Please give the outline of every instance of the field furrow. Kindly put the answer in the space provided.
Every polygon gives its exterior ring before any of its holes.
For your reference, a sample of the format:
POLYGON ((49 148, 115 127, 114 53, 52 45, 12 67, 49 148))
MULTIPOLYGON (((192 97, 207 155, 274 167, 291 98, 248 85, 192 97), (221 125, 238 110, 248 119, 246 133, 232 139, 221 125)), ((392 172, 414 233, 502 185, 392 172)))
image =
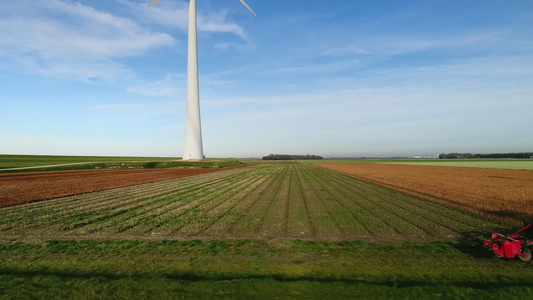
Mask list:
POLYGON ((219 220, 240 201, 242 200, 242 196, 247 194, 252 190, 253 190, 257 182, 262 180, 257 174, 251 174, 238 181, 234 181, 227 189, 221 190, 220 193, 213 195, 209 201, 198 207, 198 214, 193 217, 186 220, 180 227, 175 229, 175 234, 188 236, 197 235, 206 230, 214 223, 219 220))
POLYGON ((301 238, 311 238, 316 236, 316 231, 310 220, 309 212, 304 194, 304 183, 302 180, 302 172, 301 168, 296 168, 292 174, 290 194, 289 196, 290 200, 290 205, 287 211, 287 235, 292 237, 301 238))
POLYGON ((290 201, 291 175, 293 171, 294 165, 291 164, 286 166, 285 170, 281 173, 279 178, 276 179, 280 181, 280 184, 269 200, 269 204, 261 218, 261 222, 258 227, 260 236, 271 238, 285 236, 287 231, 288 211, 290 205, 290 201))
POLYGON ((395 231, 395 234, 389 233, 390 235, 403 236, 417 236, 423 238, 434 235, 445 236, 457 236, 459 232, 450 230, 446 227, 440 226, 431 220, 432 211, 425 211, 421 214, 418 212, 414 212, 404 208, 405 202, 401 199, 397 198, 395 192, 391 191, 384 193, 385 188, 377 189, 372 188, 360 189, 353 189, 353 185, 349 183, 340 181, 339 185, 346 187, 346 193, 358 195, 358 198, 366 200, 357 202, 360 204, 367 203, 366 207, 370 207, 370 211, 384 222, 386 226, 395 231))
MULTIPOLYGON (((379 205, 386 210, 396 214, 396 216, 413 225, 412 230, 416 227, 425 233, 420 233, 412 231, 413 234, 431 235, 437 233, 443 235, 457 234, 460 232, 484 229, 487 225, 490 226, 490 222, 477 219, 472 222, 471 218, 464 213, 451 209, 445 209, 443 214, 443 207, 434 203, 415 198, 399 192, 391 191, 390 195, 395 197, 384 201, 379 200, 379 195, 383 195, 383 187, 375 186, 368 186, 365 194, 360 197, 371 197, 376 205, 379 205)), ((339 174, 338 184, 350 185, 354 181, 350 178, 339 174)), ((396 221, 397 228, 408 228, 408 225, 402 225, 401 222, 396 221)))
POLYGON ((325 180, 321 170, 319 169, 312 168, 307 170, 305 179, 303 179, 309 186, 313 188, 320 198, 325 199, 330 202, 336 202, 334 214, 337 218, 339 226, 347 237, 364 237, 370 235, 366 227, 371 227, 368 217, 373 218, 369 215, 365 218, 360 216, 365 214, 365 210, 360 206, 353 206, 345 196, 340 194, 336 191, 337 187, 331 185, 338 181, 331 179, 330 177, 335 174, 328 174, 329 179, 325 180))
MULTIPOLYGON (((254 236, 254 230, 248 231, 252 227, 252 223, 259 219, 254 219, 254 216, 260 208, 263 205, 267 203, 265 199, 274 188, 275 190, 275 184, 279 181, 273 180, 284 167, 279 165, 272 168, 268 168, 262 167, 264 172, 261 174, 262 180, 261 185, 258 186, 242 199, 242 201, 238 203, 230 215, 224 217, 229 225, 226 231, 229 236, 239 235, 246 236, 254 236)), ((214 233, 207 230, 208 233, 214 233)))
POLYGON ((288 171, 288 165, 282 165, 272 168, 272 172, 268 176, 268 189, 263 190, 258 196, 246 212, 237 222, 233 228, 231 228, 231 232, 247 237, 252 237, 257 236, 263 227, 264 219, 270 210, 275 197, 281 187, 283 181, 283 177, 288 171))

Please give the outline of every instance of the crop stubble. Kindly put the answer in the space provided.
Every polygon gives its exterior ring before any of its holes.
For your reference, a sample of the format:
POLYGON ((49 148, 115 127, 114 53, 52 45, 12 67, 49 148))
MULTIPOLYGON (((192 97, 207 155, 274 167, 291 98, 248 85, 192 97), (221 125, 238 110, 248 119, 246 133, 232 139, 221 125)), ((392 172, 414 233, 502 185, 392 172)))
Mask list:
POLYGON ((263 164, 242 168, 230 169, 219 172, 144 184, 8 207, 0 208, 0 238, 13 240, 74 239, 231 239, 252 238, 286 240, 297 238, 307 240, 362 240, 381 243, 422 242, 437 240, 456 240, 471 232, 485 232, 493 230, 500 225, 431 202, 338 173, 306 164, 263 164))

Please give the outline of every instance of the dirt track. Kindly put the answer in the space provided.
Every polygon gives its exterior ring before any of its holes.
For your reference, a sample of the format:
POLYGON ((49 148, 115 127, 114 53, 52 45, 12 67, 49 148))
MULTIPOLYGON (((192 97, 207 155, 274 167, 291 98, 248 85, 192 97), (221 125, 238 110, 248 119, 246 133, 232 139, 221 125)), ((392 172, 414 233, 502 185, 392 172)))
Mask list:
POLYGON ((16 204, 25 203, 29 201, 42 200, 103 190, 164 180, 196 175, 215 172, 223 169, 133 169, 131 170, 93 170, 73 171, 41 172, 6 174, 0 174, 0 207, 16 204))
POLYGON ((442 204, 484 216, 493 217, 517 224, 522 217, 533 218, 533 172, 529 171, 471 168, 383 164, 317 164, 321 167, 339 172, 367 181, 397 190, 442 204))

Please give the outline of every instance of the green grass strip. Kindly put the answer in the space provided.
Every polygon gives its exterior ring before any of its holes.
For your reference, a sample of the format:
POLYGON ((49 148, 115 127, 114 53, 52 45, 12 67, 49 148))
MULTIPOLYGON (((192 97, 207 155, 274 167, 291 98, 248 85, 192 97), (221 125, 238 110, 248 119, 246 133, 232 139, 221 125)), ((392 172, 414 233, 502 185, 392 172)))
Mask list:
POLYGON ((506 296, 529 299, 533 296, 533 265, 516 260, 497 259, 484 249, 473 245, 437 242, 424 245, 379 246, 358 241, 332 242, 313 242, 296 240, 288 244, 277 244, 255 240, 219 241, 197 241, 50 241, 36 245, 17 243, 0 245, 0 298, 11 299, 36 298, 110 298, 147 299, 228 298, 280 299, 303 298, 310 299, 381 298, 407 298, 482 299, 506 296))

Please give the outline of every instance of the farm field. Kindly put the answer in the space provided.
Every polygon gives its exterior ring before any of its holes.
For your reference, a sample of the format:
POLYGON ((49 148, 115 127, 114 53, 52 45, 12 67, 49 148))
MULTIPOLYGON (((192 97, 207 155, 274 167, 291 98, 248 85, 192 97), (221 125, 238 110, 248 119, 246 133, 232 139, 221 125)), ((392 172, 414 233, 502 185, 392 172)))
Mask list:
POLYGON ((394 164, 417 165, 438 166, 457 167, 480 168, 496 169, 517 170, 526 170, 533 171, 533 159, 499 159, 495 158, 479 159, 425 159, 427 158, 419 159, 404 159, 400 158, 396 159, 389 159, 385 158, 381 159, 374 159, 367 158, 363 159, 329 159, 309 161, 305 161, 305 163, 310 163, 345 164, 394 164))
POLYGON ((499 169, 516 170, 526 170, 533 171, 533 159, 526 160, 524 159, 468 159, 460 160, 448 159, 450 160, 442 159, 438 159, 426 161, 419 161, 415 159, 413 159, 406 161, 387 161, 383 163, 396 164, 418 165, 437 166, 458 167, 481 168, 499 169))
POLYGON ((0 207, 23 203, 91 192, 114 188, 146 183, 214 172, 222 169, 135 169, 133 170, 94 170, 72 171, 42 172, 38 172, 7 174, 0 174, 0 207))
POLYGON ((54 155, 56 156, 48 155, 12 155, 0 154, 0 170, 5 169, 32 167, 39 167, 51 165, 78 164, 101 163, 117 163, 140 162, 163 162, 177 159, 178 158, 152 157, 126 157, 104 156, 64 156, 54 155))
POLYGON ((533 172, 529 171, 448 167, 389 164, 338 164, 317 164, 317 166, 342 173, 400 191, 438 203, 482 216, 499 219, 517 225, 521 224, 520 218, 533 218, 533 172))
POLYGON ((347 299, 361 297, 367 299, 444 299, 489 298, 510 296, 527 299, 533 297, 533 270, 531 263, 498 259, 479 246, 479 241, 493 232, 508 232, 514 227, 484 218, 310 164, 287 163, 283 164, 258 164, 245 167, 76 195, 0 208, 0 298, 30 298, 197 299, 347 299))
POLYGON ((213 239, 226 240, 258 238, 285 241, 296 239, 322 241, 360 240, 382 244, 401 244, 405 242, 458 241, 468 236, 493 231, 501 225, 474 216, 370 183, 311 165, 294 163, 290 164, 264 164, 187 177, 20 205, 0 209, 0 232, 4 240, 95 239, 129 239, 152 240, 213 239))

